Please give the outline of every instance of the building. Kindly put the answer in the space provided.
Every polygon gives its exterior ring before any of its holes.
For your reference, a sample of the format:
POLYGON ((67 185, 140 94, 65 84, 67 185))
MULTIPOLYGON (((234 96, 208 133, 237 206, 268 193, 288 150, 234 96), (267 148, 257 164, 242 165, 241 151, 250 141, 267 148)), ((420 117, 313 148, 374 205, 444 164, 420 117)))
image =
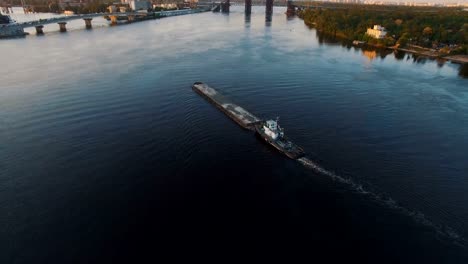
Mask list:
POLYGON ((177 3, 163 3, 159 4, 153 4, 153 8, 160 8, 171 9, 176 8, 178 7, 177 3))
POLYGON ((143 1, 145 0, 140 1, 136 0, 131 0, 130 2, 129 0, 130 8, 135 11, 142 10, 148 10, 151 6, 149 1, 143 1))
POLYGON ((117 11, 117 7, 115 5, 111 5, 108 7, 109 13, 116 13, 117 11))
POLYGON ((386 35, 387 33, 385 28, 379 25, 374 25, 374 27, 372 28, 368 28, 366 33, 370 36, 377 39, 383 39, 386 35))
POLYGON ((84 6, 90 3, 90 0, 59 0, 58 3, 61 9, 65 9, 68 7, 77 7, 84 6))

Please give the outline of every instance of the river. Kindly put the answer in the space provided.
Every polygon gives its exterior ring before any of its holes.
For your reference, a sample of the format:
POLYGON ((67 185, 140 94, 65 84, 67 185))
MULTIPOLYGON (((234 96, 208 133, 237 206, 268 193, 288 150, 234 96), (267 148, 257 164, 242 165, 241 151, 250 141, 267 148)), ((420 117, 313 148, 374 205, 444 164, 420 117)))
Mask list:
POLYGON ((261 256, 276 257, 282 254, 315 260, 319 258, 376 263, 467 263, 468 213, 468 161, 468 81, 465 68, 449 62, 430 60, 407 54, 365 50, 330 41, 305 26, 300 18, 286 19, 283 7, 275 7, 271 23, 265 21, 264 7, 254 7, 252 17, 245 17, 242 7, 233 7, 229 15, 209 12, 111 27, 103 20, 95 18, 96 27, 85 31, 83 20, 68 23, 68 33, 59 33, 57 25, 47 25, 44 36, 30 35, 24 38, 1 40, 2 64, 0 71, 0 227, 1 263, 59 263, 131 260, 141 257, 155 258, 173 251, 177 258, 195 249, 194 256, 213 256, 219 253, 222 259, 249 252, 261 256), (237 125, 190 89, 194 81, 204 81, 256 115, 266 119, 279 117, 287 135, 309 153, 308 160, 299 162, 288 159, 237 125))

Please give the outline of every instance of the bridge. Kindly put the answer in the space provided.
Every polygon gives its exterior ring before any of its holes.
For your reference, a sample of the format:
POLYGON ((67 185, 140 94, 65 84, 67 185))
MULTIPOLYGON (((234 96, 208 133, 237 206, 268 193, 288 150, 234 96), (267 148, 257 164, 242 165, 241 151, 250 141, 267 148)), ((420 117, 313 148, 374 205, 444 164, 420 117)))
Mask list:
MULTIPOLYGON (((214 12, 218 12, 229 13, 231 4, 232 5, 241 5, 243 1, 233 1, 232 4, 230 0, 225 0, 221 2, 213 2, 212 5, 213 5, 212 10, 214 12)), ((296 7, 293 0, 283 0, 277 2, 276 5, 284 6, 285 4, 287 7, 286 15, 296 15, 296 7)), ((274 0, 261 0, 261 4, 265 3, 266 9, 266 18, 271 17, 273 10, 274 0)), ((250 15, 251 14, 252 0, 244 0, 245 10, 245 14, 250 15)), ((259 1, 253 0, 259 3, 259 1)))
MULTIPOLYGON (((199 2, 200 8, 194 9, 186 9, 169 11, 147 12, 119 12, 105 13, 81 14, 57 17, 46 19, 41 19, 34 21, 8 24, 0 26, 0 38, 5 37, 25 36, 24 28, 35 27, 37 35, 43 34, 43 29, 44 25, 55 23, 59 25, 60 32, 67 32, 66 25, 69 20, 84 19, 86 29, 92 29, 92 18, 103 16, 107 19, 110 20, 112 24, 116 24, 118 20, 125 20, 130 23, 131 22, 173 16, 189 14, 210 11, 228 13, 231 5, 230 0, 224 0, 221 2, 211 2, 205 3, 199 2)), ((300 8, 303 6, 296 6, 293 0, 281 0, 276 3, 282 5, 286 4, 287 8, 286 15, 290 16, 296 14, 296 8, 300 8)), ((271 21, 273 10, 274 0, 260 0, 265 3, 266 9, 266 20, 271 21)), ((251 12, 252 1, 258 2, 259 0, 245 0, 245 14, 250 16, 251 12)), ((238 1, 232 3, 238 4, 243 3, 238 1)))
POLYGON ((37 34, 43 34, 43 29, 44 25, 57 23, 59 26, 60 32, 66 32, 66 25, 68 21, 79 19, 83 19, 87 29, 92 29, 92 19, 96 17, 105 17, 109 19, 112 24, 116 24, 120 17, 130 22, 173 16, 197 13, 209 11, 209 8, 201 8, 199 9, 186 9, 169 11, 147 12, 124 12, 104 13, 84 14, 56 17, 45 19, 41 19, 34 21, 1 25, 0 30, 0 37, 9 37, 25 35, 24 28, 35 27, 37 34))
POLYGON ((34 21, 32 21, 6 25, 6 27, 19 27, 23 28, 32 27, 36 27, 37 34, 41 34, 43 33, 42 29, 44 25, 56 23, 59 25, 61 33, 62 32, 66 31, 66 22, 77 19, 83 19, 85 22, 86 28, 91 28, 92 26, 91 22, 93 18, 97 17, 106 16, 112 17, 123 16, 127 16, 138 15, 133 12, 128 12, 126 13, 101 13, 77 15, 73 15, 60 17, 56 17, 45 19, 41 19, 34 21))

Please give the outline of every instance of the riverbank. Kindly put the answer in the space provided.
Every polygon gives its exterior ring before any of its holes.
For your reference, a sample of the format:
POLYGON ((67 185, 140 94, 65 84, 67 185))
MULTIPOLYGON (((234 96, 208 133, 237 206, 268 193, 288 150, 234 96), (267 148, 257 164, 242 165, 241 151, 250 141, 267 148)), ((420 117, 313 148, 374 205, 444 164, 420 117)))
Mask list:
POLYGON ((412 45, 405 46, 404 48, 401 48, 397 45, 389 47, 387 47, 385 48, 401 51, 402 51, 415 54, 429 57, 433 58, 442 57, 440 53, 433 49, 430 49, 412 45))
POLYGON ((440 52, 434 50, 416 49, 409 48, 387 47, 387 49, 388 49, 410 53, 420 56, 422 56, 432 58, 437 58, 447 60, 453 62, 453 63, 464 64, 468 63, 468 55, 444 55, 440 54, 440 52))
MULTIPOLYGON (((468 47, 466 42, 468 31, 468 25, 466 21, 466 12, 456 8, 445 8, 441 7, 427 8, 416 8, 388 6, 384 7, 340 4, 324 4, 323 6, 317 7, 312 6, 298 12, 298 16, 303 19, 305 24, 333 37, 339 39, 356 42, 356 46, 365 45, 380 48, 388 48, 412 53, 433 58, 452 58, 448 55, 467 54, 468 47), (375 38, 367 33, 371 27, 376 25, 383 27, 384 36, 375 38)), ((464 59, 455 59, 459 63, 467 63, 464 59)))
POLYGON ((455 63, 466 64, 468 64, 468 55, 453 55, 451 56, 447 56, 442 58, 447 59, 455 63))
POLYGON ((309 28, 313 28, 322 34, 341 42, 347 44, 351 44, 356 47, 368 47, 378 49, 384 49, 404 52, 435 59, 437 58, 446 60, 450 61, 454 63, 463 64, 468 64, 468 55, 451 55, 443 54, 437 50, 425 48, 419 46, 411 45, 401 48, 397 45, 393 46, 387 46, 380 44, 373 44, 368 42, 355 40, 351 40, 342 34, 338 32, 334 35, 320 30, 315 26, 315 23, 308 22, 303 19, 305 26, 306 24, 309 28))

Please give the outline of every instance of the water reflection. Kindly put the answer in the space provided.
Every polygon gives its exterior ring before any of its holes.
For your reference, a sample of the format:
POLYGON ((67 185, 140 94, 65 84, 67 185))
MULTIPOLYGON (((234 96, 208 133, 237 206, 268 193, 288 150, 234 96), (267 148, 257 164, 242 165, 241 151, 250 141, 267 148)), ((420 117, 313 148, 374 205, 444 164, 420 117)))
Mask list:
POLYGON ((428 58, 424 56, 421 56, 417 54, 411 54, 411 56, 413 60, 413 62, 420 64, 425 64, 427 62, 428 58))
POLYGON ((360 48, 362 50, 362 54, 370 60, 372 60, 378 57, 382 58, 380 59, 385 59, 387 55, 391 54, 392 52, 391 50, 383 49, 376 48, 367 46, 364 46, 360 48))
POLYGON ((468 78, 468 64, 462 64, 460 67, 459 72, 459 76, 464 78, 468 78))
POLYGON ((446 60, 441 58, 437 58, 435 59, 438 67, 441 68, 443 67, 446 61, 446 60))
MULTIPOLYGON (((443 68, 445 64, 446 66, 447 60, 443 58, 428 58, 430 57, 423 56, 416 54, 411 54, 413 53, 407 54, 406 52, 402 51, 395 50, 394 55, 395 59, 399 60, 403 60, 404 59, 408 60, 412 59, 414 63, 420 64, 424 64, 428 61, 435 62, 438 68, 443 68)), ((463 78, 468 78, 468 65, 466 64, 462 64, 459 68, 458 75, 463 78)))
POLYGON ((270 27, 271 25, 272 19, 272 15, 267 13, 265 16, 265 26, 270 27))
POLYGON ((246 28, 250 28, 251 22, 251 14, 247 14, 246 12, 244 19, 245 25, 246 28))
POLYGON ((363 55, 369 59, 370 60, 372 60, 376 58, 377 56, 377 52, 374 50, 370 51, 372 50, 363 50, 363 55))
POLYGON ((296 18, 296 15, 294 14, 290 14, 286 13, 286 17, 287 21, 290 21, 296 18))
POLYGON ((341 43, 339 40, 334 37, 327 34, 322 33, 318 31, 316 31, 316 35, 318 42, 320 45, 327 44, 332 44, 337 45, 341 43))
POLYGON ((378 50, 377 51, 377 52, 379 55, 381 59, 385 59, 387 55, 391 54, 393 52, 390 50, 384 49, 380 49, 378 50))
POLYGON ((406 54, 405 52, 397 50, 394 50, 394 55, 395 59, 399 60, 403 60, 405 58, 406 54))

